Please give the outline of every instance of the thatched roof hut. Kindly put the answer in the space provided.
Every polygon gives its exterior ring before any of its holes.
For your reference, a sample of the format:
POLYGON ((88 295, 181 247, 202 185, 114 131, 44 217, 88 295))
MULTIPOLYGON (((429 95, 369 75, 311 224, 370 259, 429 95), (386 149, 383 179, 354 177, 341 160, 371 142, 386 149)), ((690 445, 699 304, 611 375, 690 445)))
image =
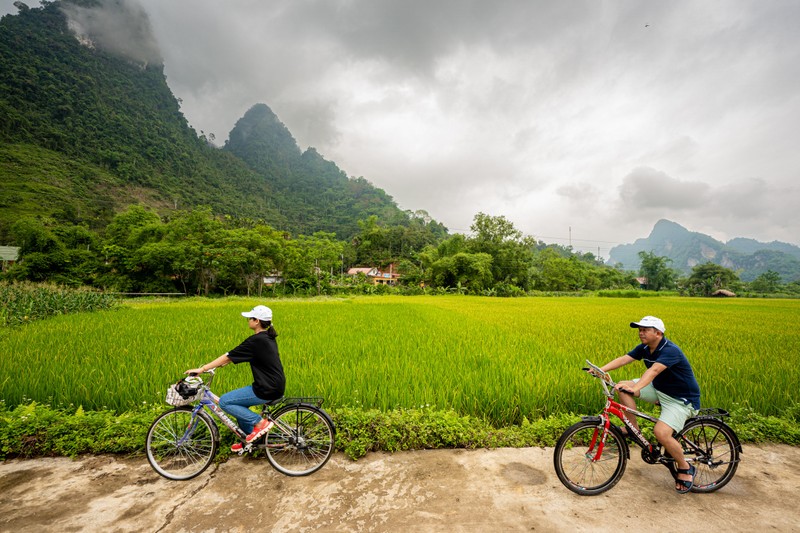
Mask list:
POLYGON ((731 291, 723 289, 719 289, 715 291, 714 291, 711 296, 718 297, 734 297, 737 295, 731 291))

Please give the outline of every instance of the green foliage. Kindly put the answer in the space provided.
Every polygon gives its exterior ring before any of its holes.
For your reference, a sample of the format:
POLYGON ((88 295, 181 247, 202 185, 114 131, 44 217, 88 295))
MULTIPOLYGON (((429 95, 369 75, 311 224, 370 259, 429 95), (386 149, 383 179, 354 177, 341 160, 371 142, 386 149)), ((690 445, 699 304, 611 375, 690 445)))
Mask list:
POLYGON ((739 279, 737 274, 733 271, 729 269, 713 263, 708 262, 693 267, 691 276, 685 280, 683 288, 691 295, 709 296, 715 291, 721 289, 730 289, 734 290, 738 288, 739 279))
POLYGON ((83 288, 79 289, 70 289, 49 284, 15 283, 0 282, 0 326, 7 326, 23 324, 57 315, 101 310, 113 308, 119 304, 119 300, 113 296, 83 288))
POLYGON ((668 265, 673 261, 667 257, 658 256, 652 252, 639 251, 638 255, 641 260, 641 265, 639 271, 640 275, 646 279, 646 289, 656 291, 673 288, 676 280, 678 276, 678 272, 672 269, 668 265))
MULTIPOLYGON (((432 449, 554 446, 561 433, 579 419, 575 414, 565 413, 534 420, 523 419, 519 425, 495 427, 483 420, 468 416, 460 416, 452 410, 439 410, 427 407, 386 411, 340 408, 330 413, 337 428, 336 449, 355 460, 375 451, 395 452, 405 450, 432 449)), ((115 454, 142 455, 147 432, 151 423, 165 408, 161 406, 144 407, 120 414, 105 410, 86 411, 81 407, 54 408, 46 404, 32 403, 19 405, 10 410, 0 400, 0 460, 19 457, 28 458, 40 456, 76 456, 84 454, 115 454)), ((746 410, 738 410, 727 421, 736 432, 743 443, 773 442, 794 445, 800 444, 800 430, 790 412, 787 417, 765 416, 746 410)), ((218 460, 230 456, 229 446, 234 440, 231 432, 222 429, 218 460)))
POLYGON ((768 270, 768 271, 760 275, 748 285, 750 290, 758 293, 771 294, 777 293, 780 289, 781 283, 781 275, 772 270, 768 270))
POLYGON ((748 407, 739 407, 732 410, 731 418, 725 420, 736 432, 741 441, 757 443, 770 442, 778 442, 795 446, 800 445, 800 425, 798 425, 798 406, 786 410, 782 416, 765 416, 748 407))
POLYGON ((5 402, 0 401, 0 461, 12 457, 29 457, 54 455, 74 457, 81 454, 122 453, 139 453, 143 451, 143 446, 149 426, 161 408, 145 409, 118 414, 106 410, 84 411, 82 407, 55 408, 34 402, 16 407, 12 410, 7 409, 5 402))

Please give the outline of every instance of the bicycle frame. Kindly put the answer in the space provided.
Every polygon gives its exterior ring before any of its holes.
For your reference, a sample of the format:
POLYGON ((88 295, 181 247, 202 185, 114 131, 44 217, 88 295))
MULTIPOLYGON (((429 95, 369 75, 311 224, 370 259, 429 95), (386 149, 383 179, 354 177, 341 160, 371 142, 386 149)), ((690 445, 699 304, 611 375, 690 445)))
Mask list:
POLYGON ((628 419, 626 414, 631 414, 637 417, 656 423, 658 419, 648 414, 643 412, 626 406, 614 400, 613 389, 616 384, 607 373, 603 372, 600 368, 588 361, 586 361, 596 376, 600 378, 606 398, 606 403, 600 416, 603 421, 604 433, 596 457, 597 459, 601 456, 605 442, 607 433, 611 424, 611 419, 610 414, 616 416, 627 428, 634 441, 643 449, 652 454, 654 450, 653 446, 644 436, 641 431, 634 427, 628 419))
MULTIPOLYGON (((243 442, 246 450, 252 449, 253 443, 245 443, 246 434, 238 425, 219 405, 219 397, 209 389, 216 371, 212 369, 205 372, 210 375, 208 380, 201 385, 203 392, 200 402, 192 409, 192 420, 183 436, 179 440, 179 444, 184 442, 194 433, 197 414, 203 409, 215 416, 243 442)), ((265 403, 262 409, 262 415, 275 424, 287 435, 293 435, 293 429, 280 421, 272 418, 271 413, 275 407, 280 406, 307 403, 321 408, 322 398, 302 397, 304 398, 285 398, 265 403)), ((283 446, 267 443, 262 446, 278 447, 283 446)))

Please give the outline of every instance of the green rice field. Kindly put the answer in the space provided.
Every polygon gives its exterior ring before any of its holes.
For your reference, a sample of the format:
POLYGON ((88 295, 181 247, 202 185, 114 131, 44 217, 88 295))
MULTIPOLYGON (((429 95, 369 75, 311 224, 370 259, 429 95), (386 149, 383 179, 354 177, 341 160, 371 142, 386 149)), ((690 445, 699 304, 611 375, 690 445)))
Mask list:
MULTIPOLYGON (((239 344, 250 332, 240 313, 262 302, 273 308, 280 350, 288 381, 287 396, 324 396, 328 407, 346 406, 382 409, 436 407, 482 417, 496 424, 510 424, 562 412, 589 414, 599 412, 603 402, 600 385, 580 370, 586 358, 600 365, 630 350, 639 340, 628 323, 650 313, 665 320, 668 337, 681 347, 692 362, 703 394, 704 407, 747 407, 766 415, 777 415, 796 404, 800 382, 800 337, 793 328, 800 320, 800 300, 724 299, 649 297, 632 299, 547 297, 507 299, 463 296, 371 297, 336 299, 261 301, 243 298, 146 302, 130 301, 120 309, 62 316, 0 331, 0 397, 10 406, 33 401, 122 411, 162 402, 167 386, 181 377, 184 370, 206 363, 239 344)), ((247 364, 219 369, 214 390, 220 393, 252 382, 247 364)), ((638 377, 645 368, 639 362, 614 372, 614 378, 638 377)))

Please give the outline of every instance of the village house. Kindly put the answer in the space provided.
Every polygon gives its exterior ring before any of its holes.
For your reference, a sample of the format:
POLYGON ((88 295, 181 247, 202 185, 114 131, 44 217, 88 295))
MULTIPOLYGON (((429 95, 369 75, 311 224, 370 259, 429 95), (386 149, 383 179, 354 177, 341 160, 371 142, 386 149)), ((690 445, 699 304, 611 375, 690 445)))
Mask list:
POLYGON ((19 253, 19 248, 10 246, 0 246, 0 270, 5 271, 12 265, 18 261, 19 253))
POLYGON ((375 285, 396 285, 400 277, 400 276, 394 269, 394 264, 389 264, 387 272, 383 272, 376 267, 356 267, 348 269, 347 275, 353 277, 357 276, 360 274, 366 277, 367 281, 375 285))

